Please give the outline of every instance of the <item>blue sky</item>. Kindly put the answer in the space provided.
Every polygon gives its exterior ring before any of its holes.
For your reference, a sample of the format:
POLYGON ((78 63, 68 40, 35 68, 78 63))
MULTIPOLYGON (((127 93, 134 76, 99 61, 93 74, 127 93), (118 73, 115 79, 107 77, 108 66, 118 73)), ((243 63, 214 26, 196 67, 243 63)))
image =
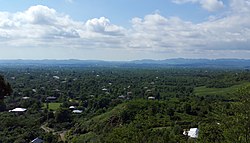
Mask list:
POLYGON ((138 0, 13 0, 9 1, 5 0, 0 0, 0 48, 2 52, 0 54, 0 59, 88 59, 111 60, 156 59, 181 58, 208 58, 212 59, 219 58, 250 58, 250 20, 248 20, 250 15, 250 0, 156 0, 152 1, 138 0))
MULTIPOLYGON (((63 13, 70 16, 75 20, 82 21, 86 21, 93 18, 106 17, 112 20, 115 24, 127 25, 128 27, 131 19, 135 17, 143 17, 148 14, 156 13, 157 12, 164 16, 177 16, 183 19, 195 22, 199 22, 205 20, 211 13, 207 11, 202 9, 198 4, 188 3, 184 5, 180 4, 176 4, 169 0, 158 0, 154 1, 136 0, 75 0, 18 0, 14 0, 8 1, 4 0, 0 0, 1 5, 0 6, 1 11, 6 11, 14 13, 20 11, 26 11, 29 7, 37 5, 43 5, 54 9, 58 12, 63 13)), ((215 11, 213 14, 218 12, 215 11)))

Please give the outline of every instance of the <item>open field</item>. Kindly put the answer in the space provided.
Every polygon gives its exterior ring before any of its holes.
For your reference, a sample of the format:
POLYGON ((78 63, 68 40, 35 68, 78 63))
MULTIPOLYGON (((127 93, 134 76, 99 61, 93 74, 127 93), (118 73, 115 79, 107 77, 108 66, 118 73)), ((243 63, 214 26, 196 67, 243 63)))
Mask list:
MULTIPOLYGON (((59 108, 62 103, 48 103, 49 105, 49 109, 54 110, 60 109, 59 108)), ((46 108, 46 104, 45 102, 43 108, 46 108)))
POLYGON ((232 86, 227 88, 208 88, 204 86, 198 87, 196 87, 194 91, 195 95, 201 96, 204 95, 229 95, 235 92, 235 90, 236 92, 238 88, 243 87, 249 85, 250 85, 250 82, 244 82, 244 83, 237 85, 232 86))

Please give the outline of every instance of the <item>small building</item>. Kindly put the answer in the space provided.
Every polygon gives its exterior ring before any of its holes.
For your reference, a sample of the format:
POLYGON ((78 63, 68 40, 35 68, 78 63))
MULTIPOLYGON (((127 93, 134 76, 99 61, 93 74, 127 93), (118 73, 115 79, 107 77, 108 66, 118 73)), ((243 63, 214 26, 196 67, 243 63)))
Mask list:
POLYGON ((108 89, 107 88, 103 88, 102 91, 108 91, 108 89))
POLYGON ((22 108, 16 108, 8 111, 11 112, 16 112, 19 113, 24 112, 28 109, 22 108))
POLYGON ((53 78, 59 80, 61 78, 58 76, 53 76, 53 78))
POLYGON ((41 143, 45 142, 41 139, 37 137, 38 138, 36 138, 29 143, 41 143))
POLYGON ((66 83, 68 81, 63 81, 60 83, 66 83))
POLYGON ((75 106, 70 106, 69 109, 73 110, 74 108, 75 110, 75 106))
POLYGON ((149 95, 148 100, 155 100, 155 97, 151 96, 150 97, 149 95))
POLYGON ((50 96, 46 98, 47 101, 52 102, 56 100, 57 98, 58 97, 50 96))
POLYGON ((27 96, 21 98, 24 100, 27 100, 31 97, 25 97, 27 96))
POLYGON ((127 96, 121 95, 119 96, 118 97, 118 98, 123 99, 127 98, 125 97, 127 96))
POLYGON ((72 113, 74 113, 79 114, 83 112, 82 110, 73 110, 72 113))
POLYGON ((198 134, 199 130, 198 128, 190 128, 190 130, 188 131, 184 130, 183 135, 189 136, 191 138, 198 138, 198 134))

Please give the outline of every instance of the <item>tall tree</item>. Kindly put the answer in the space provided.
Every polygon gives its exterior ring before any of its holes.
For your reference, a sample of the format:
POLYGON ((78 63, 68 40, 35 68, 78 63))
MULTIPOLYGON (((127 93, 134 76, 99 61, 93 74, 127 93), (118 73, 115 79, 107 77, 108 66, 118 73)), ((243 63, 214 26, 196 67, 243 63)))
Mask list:
POLYGON ((4 77, 0 75, 0 111, 4 111, 6 106, 5 107, 4 98, 6 96, 10 96, 12 92, 12 89, 9 83, 5 81, 4 77))

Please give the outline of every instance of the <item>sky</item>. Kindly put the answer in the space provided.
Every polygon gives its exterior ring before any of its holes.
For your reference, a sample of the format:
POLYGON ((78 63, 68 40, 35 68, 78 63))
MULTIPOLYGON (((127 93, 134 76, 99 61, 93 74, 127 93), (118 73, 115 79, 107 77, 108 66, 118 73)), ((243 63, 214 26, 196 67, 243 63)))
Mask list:
POLYGON ((210 59, 227 58, 250 59, 250 0, 156 0, 152 1, 138 0, 10 0, 0 0, 0 59, 71 59, 94 60, 121 61, 145 59, 153 59, 158 60, 174 58, 187 58, 192 59, 205 58, 210 59))

